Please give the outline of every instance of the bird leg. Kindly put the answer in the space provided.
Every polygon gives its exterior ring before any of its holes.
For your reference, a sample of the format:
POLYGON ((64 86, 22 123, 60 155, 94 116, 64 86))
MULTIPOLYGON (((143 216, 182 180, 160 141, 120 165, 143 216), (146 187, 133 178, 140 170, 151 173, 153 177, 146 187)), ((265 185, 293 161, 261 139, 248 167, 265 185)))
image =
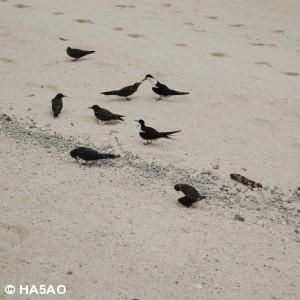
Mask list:
POLYGON ((126 96, 126 100, 129 101, 131 101, 131 99, 126 96))

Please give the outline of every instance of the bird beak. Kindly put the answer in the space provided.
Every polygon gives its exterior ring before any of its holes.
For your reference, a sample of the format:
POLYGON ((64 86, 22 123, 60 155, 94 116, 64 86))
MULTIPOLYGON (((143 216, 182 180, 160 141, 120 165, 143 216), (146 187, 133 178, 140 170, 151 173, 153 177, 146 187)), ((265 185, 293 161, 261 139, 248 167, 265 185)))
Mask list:
MULTIPOLYGON (((133 120, 135 121, 139 123, 139 121, 137 120, 133 120)), ((139 125, 136 126, 139 127, 139 125)))
POLYGON ((92 109, 92 107, 87 108, 90 109, 92 109))
POLYGON ((63 97, 67 97, 65 94, 63 97))

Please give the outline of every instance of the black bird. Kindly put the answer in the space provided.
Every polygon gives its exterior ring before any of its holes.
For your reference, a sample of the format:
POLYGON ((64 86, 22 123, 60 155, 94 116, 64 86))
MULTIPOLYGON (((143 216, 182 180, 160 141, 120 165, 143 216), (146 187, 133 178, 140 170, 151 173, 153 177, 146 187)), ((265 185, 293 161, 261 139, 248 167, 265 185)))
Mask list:
POLYGON ((148 80, 151 83, 153 92, 154 92, 160 96, 158 100, 161 100, 163 95, 165 97, 177 95, 182 95, 189 94, 189 92, 180 92, 170 89, 165 85, 156 80, 154 77, 149 74, 147 74, 144 80, 148 80))
POLYGON ((159 132, 157 131, 153 128, 145 126, 145 122, 142 120, 136 120, 140 125, 140 129, 139 134, 143 139, 147 140, 147 145, 149 140, 151 141, 156 139, 163 138, 172 139, 172 138, 168 136, 171 135, 181 131, 181 130, 176 131, 164 132, 159 132))
POLYGON ((52 108, 54 115, 54 117, 58 117, 58 116, 61 111, 63 107, 63 103, 62 100, 63 97, 68 97, 62 94, 63 93, 59 93, 54 97, 56 98, 52 99, 52 108))
POLYGON ((181 191, 183 192, 185 196, 178 199, 179 203, 187 207, 189 207, 194 203, 198 201, 202 200, 206 198, 206 196, 200 195, 200 193, 193 187, 187 184, 176 184, 173 188, 177 191, 181 191))
POLYGON ((130 96, 135 93, 138 89, 140 85, 143 81, 141 81, 129 86, 124 87, 118 90, 115 90, 101 93, 101 94, 108 95, 116 95, 120 97, 126 97, 126 100, 129 101, 130 101, 130 98, 127 97, 130 96))
POLYGON ((125 121, 121 118, 125 117, 125 116, 112 113, 109 111, 105 109, 101 108, 97 105, 93 105, 92 107, 89 107, 89 109, 93 109, 95 114, 96 118, 103 122, 115 120, 118 120, 125 121))
POLYGON ((79 147, 77 148, 76 148, 70 152, 71 157, 75 158, 77 161, 78 163, 78 157, 81 159, 86 161, 86 166, 88 161, 93 161, 101 159, 114 159, 120 156, 112 154, 106 154, 97 152, 97 151, 90 148, 83 147, 79 147))
POLYGON ((78 49, 67 47, 66 51, 68 55, 76 60, 87 55, 94 53, 96 51, 90 51, 78 49))

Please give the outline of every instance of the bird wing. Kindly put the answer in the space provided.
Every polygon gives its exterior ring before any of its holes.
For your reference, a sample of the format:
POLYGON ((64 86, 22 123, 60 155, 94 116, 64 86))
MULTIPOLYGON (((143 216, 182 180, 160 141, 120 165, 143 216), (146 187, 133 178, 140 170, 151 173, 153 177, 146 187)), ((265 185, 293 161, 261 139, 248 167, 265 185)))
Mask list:
POLYGON ((171 90, 165 85, 157 81, 156 85, 159 90, 161 94, 169 94, 169 93, 171 90))
POLYGON ((173 90, 169 88, 165 85, 160 83, 161 82, 157 82, 156 87, 157 85, 157 91, 158 91, 160 95, 168 96, 177 95, 182 95, 189 94, 189 92, 181 92, 173 90))
POLYGON ((101 109, 95 113, 98 114, 102 120, 111 120, 114 116, 114 114, 109 111, 105 109, 101 109))
POLYGON ((84 160, 93 160, 98 159, 99 155, 99 153, 95 150, 88 148, 84 147, 80 147, 78 148, 77 149, 77 156, 84 160))
POLYGON ((199 198, 200 196, 199 192, 193 187, 187 184, 182 184, 182 191, 187 197, 191 197, 190 198, 195 200, 199 198))

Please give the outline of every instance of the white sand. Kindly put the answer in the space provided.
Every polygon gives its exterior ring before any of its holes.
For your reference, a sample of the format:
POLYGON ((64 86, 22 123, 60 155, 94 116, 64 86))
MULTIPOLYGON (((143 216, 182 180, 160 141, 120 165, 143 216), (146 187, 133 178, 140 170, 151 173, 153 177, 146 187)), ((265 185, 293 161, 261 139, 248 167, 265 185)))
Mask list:
MULTIPOLYGON (((79 142, 90 142, 101 148, 112 145, 119 154, 130 151, 144 159, 164 164, 171 163, 181 168, 210 169, 218 163, 217 175, 227 182, 230 173, 237 172, 271 187, 275 185, 287 192, 299 186, 300 164, 300 92, 300 2, 295 0, 283 1, 192 1, 152 2, 130 1, 30 1, 0 1, 0 62, 1 86, 0 111, 26 123, 36 122, 39 129, 50 123, 51 132, 58 132, 79 142), (170 87, 191 94, 158 101, 148 82, 144 82, 130 103, 116 97, 105 97, 101 92, 122 87, 140 80, 149 73, 170 87), (174 141, 163 140, 146 147, 139 136, 134 120, 142 118, 148 125, 163 131, 182 129, 174 141), (112 111, 126 116, 124 123, 100 126, 88 107, 97 104, 112 111), (67 46, 97 51, 84 59, 74 62, 64 53, 67 46), (62 115, 53 120, 50 100, 59 92, 66 94, 62 115), (89 22, 77 23, 78 18, 89 22)), ((269 299, 296 299, 299 292, 299 246, 296 242, 295 223, 291 226, 277 225, 270 220, 278 214, 272 210, 264 227, 254 222, 253 211, 244 211, 245 224, 231 220, 238 206, 199 204, 195 210, 186 211, 176 204, 177 195, 170 184, 159 179, 151 181, 151 187, 143 182, 143 174, 121 170, 115 171, 109 166, 97 168, 78 167, 67 154, 55 156, 29 143, 15 141, 2 136, 1 151, 1 184, 4 188, 0 234, 4 237, 0 249, 2 269, 1 283, 66 284, 69 289, 65 299, 269 299), (20 159, 21 169, 14 169, 20 159)), ((0 294, 0 299, 13 299, 0 294)))

